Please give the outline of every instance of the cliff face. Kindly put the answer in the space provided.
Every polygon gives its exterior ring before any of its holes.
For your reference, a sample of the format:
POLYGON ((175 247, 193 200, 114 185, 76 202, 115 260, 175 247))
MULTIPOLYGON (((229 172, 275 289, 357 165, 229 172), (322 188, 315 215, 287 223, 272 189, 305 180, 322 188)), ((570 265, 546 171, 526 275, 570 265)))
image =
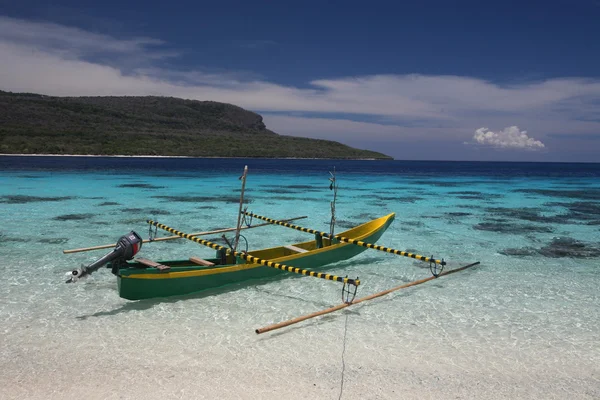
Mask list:
POLYGON ((354 149, 336 142, 281 136, 267 129, 260 115, 230 104, 155 96, 139 97, 57 97, 23 93, 9 93, 0 91, 0 153, 8 153, 128 155, 160 155, 266 157, 364 158, 390 158, 379 153, 354 149))
POLYGON ((102 131, 151 131, 163 133, 169 131, 271 133, 266 128, 260 115, 229 104, 206 101, 197 101, 163 97, 54 97, 31 94, 11 94, 0 91, 0 125, 34 129, 43 124, 45 131, 97 130, 102 131))

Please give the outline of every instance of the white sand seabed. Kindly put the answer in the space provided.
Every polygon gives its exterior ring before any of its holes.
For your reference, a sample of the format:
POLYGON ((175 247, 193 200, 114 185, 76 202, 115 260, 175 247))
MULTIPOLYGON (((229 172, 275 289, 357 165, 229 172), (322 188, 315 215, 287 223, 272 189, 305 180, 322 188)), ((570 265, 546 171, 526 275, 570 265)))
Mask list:
MULTIPOLYGON (((404 308, 404 298, 389 296, 277 331, 256 335, 253 329, 269 323, 251 304, 226 311, 218 317, 185 317, 188 310, 215 299, 211 297, 149 306, 131 302, 113 310, 93 313, 73 311, 74 323, 61 329, 50 320, 39 321, 18 331, 2 332, 0 396, 4 399, 339 399, 366 399, 596 399, 600 397, 599 368, 564 349, 554 349, 552 340, 506 339, 499 342, 485 333, 494 326, 480 326, 473 338, 462 332, 469 323, 465 318, 457 318, 454 326, 448 323, 448 313, 433 309, 425 321, 416 314, 405 320, 406 314, 415 314, 414 310, 404 308), (136 328, 148 318, 154 319, 152 325, 145 325, 143 332, 136 328), (398 302, 394 312, 389 312, 389 301, 398 302)), ((306 306, 285 298, 283 306, 296 309, 280 319, 285 319, 307 311, 306 306)))

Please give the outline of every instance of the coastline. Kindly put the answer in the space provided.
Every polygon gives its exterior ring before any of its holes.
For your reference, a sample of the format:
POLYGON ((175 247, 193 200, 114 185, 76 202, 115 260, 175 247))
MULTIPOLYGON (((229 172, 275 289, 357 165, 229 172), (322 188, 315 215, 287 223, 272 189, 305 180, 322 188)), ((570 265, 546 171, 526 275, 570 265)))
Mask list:
POLYGON ((38 157, 84 157, 107 158, 175 158, 198 159, 268 159, 311 160, 331 160, 376 161, 393 161, 396 159, 358 158, 313 158, 291 157, 237 157, 215 156, 199 156, 195 157, 189 156, 171 156, 149 155, 98 155, 88 154, 84 155, 80 154, 28 154, 0 153, 0 156, 38 157))

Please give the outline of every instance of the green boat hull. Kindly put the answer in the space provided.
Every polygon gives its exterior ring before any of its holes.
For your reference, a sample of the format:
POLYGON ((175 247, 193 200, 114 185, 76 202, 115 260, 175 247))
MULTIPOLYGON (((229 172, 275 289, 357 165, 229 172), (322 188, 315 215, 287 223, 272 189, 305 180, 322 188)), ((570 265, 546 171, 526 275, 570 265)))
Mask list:
MULTIPOLYGON (((156 268, 143 268, 139 263, 130 262, 129 267, 120 269, 117 274, 119 295, 123 298, 132 300, 183 295, 249 281, 276 277, 290 273, 266 266, 246 263, 238 258, 237 263, 207 267, 194 264, 188 260, 162 261, 158 263, 171 267, 167 273, 156 268)), ((322 247, 315 241, 299 243, 292 245, 305 250, 304 252, 295 252, 284 246, 275 248, 249 252, 250 255, 294 267, 310 270, 316 270, 326 265, 349 259, 367 250, 367 248, 351 244, 335 242, 331 243, 324 238, 322 247)), ((391 214, 339 234, 342 236, 356 238, 364 242, 374 243, 381 237, 393 220, 395 215, 391 214)), ((216 259, 207 261, 216 262, 216 259)))

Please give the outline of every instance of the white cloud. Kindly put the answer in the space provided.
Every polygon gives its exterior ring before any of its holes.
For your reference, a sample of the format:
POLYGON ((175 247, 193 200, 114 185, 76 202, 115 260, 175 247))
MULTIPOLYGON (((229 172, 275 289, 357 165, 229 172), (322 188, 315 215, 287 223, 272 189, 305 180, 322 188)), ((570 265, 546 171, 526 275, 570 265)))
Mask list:
POLYGON ((91 32, 79 28, 66 26, 48 22, 36 22, 0 16, 0 41, 27 49, 54 53, 64 58, 78 58, 92 55, 105 54, 126 56, 130 60, 142 58, 147 59, 156 59, 179 54, 173 51, 161 51, 156 48, 166 43, 161 40, 144 37, 140 37, 129 39, 118 39, 108 35, 91 32), (151 47, 154 51, 148 52, 151 47))
POLYGON ((476 130, 473 138, 477 144, 488 145, 495 147, 507 149, 519 149, 536 150, 544 148, 545 146, 542 142, 528 136, 526 131, 520 131, 517 126, 510 126, 501 131, 495 132, 489 130, 483 127, 476 130))

